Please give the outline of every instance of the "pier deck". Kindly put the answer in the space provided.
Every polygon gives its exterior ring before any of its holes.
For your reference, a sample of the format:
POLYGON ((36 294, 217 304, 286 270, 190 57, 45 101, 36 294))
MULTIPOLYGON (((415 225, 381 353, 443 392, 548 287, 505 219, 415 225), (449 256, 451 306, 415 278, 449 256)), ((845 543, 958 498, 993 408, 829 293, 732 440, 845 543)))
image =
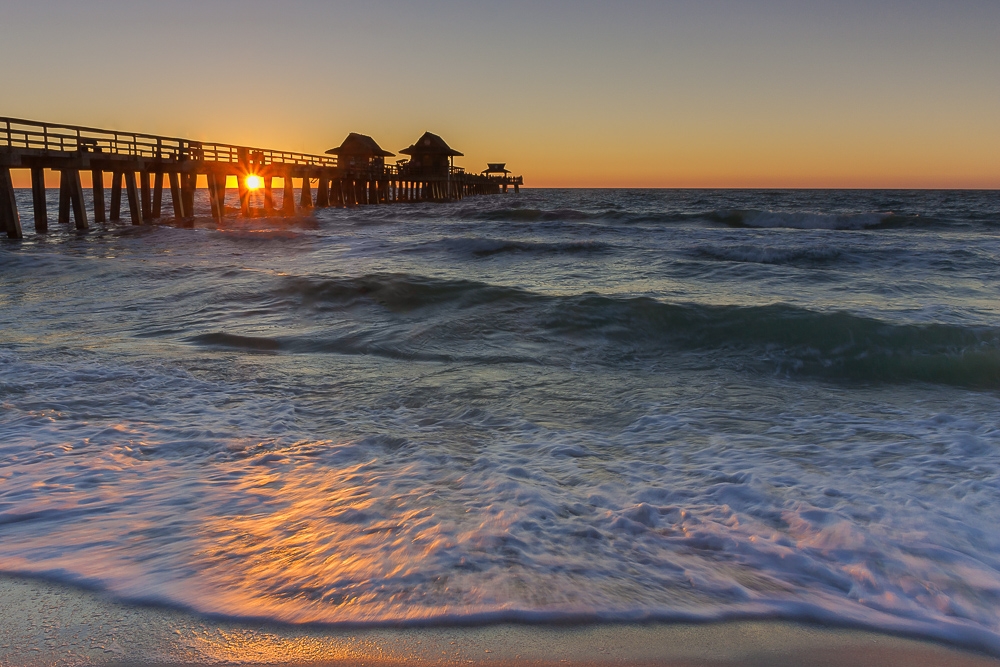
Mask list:
POLYGON ((470 195, 506 193, 511 186, 516 193, 524 182, 521 177, 467 174, 461 167, 449 167, 442 172, 405 164, 360 168, 341 166, 333 155, 316 155, 170 137, 0 117, 0 227, 11 238, 23 238, 10 169, 30 169, 36 234, 48 232, 44 177, 44 169, 60 171, 59 222, 69 224, 71 216, 78 230, 87 230, 89 225, 80 174, 90 170, 93 182, 93 217, 95 222, 117 221, 121 218, 123 182, 131 224, 142 225, 162 217, 165 177, 174 219, 189 220, 193 217, 194 194, 200 175, 208 186, 213 218, 221 222, 225 216, 226 177, 237 177, 241 216, 251 216, 248 176, 258 176, 264 192, 264 215, 293 215, 314 207, 347 206, 403 202, 458 200, 470 195), (273 178, 282 178, 283 192, 280 210, 274 207, 273 178), (110 207, 106 206, 104 174, 111 173, 110 207), (301 179, 300 198, 296 206, 292 179, 301 179))

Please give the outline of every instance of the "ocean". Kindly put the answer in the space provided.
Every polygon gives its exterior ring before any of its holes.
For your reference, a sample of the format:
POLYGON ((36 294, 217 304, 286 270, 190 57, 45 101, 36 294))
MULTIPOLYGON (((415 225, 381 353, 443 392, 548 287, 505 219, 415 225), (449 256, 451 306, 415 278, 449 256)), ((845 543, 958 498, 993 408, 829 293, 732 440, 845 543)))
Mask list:
POLYGON ((0 571, 94 588, 116 599, 230 618, 354 627, 518 621, 528 623, 785 619, 906 633, 1000 653, 1000 191, 537 190, 460 201, 323 210, 303 218, 211 221, 203 190, 193 228, 102 223, 83 235, 50 220, 50 235, 32 234, 30 191, 17 192, 26 239, 0 242, 0 571))

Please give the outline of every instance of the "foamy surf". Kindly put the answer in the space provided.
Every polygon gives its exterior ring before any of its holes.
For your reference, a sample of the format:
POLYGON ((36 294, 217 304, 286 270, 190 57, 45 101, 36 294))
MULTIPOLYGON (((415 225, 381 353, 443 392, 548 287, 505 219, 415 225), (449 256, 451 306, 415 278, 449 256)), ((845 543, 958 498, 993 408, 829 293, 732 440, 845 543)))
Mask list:
POLYGON ((961 206, 934 193, 632 193, 530 192, 446 206, 321 211, 310 230, 259 220, 251 230, 153 228, 138 234, 109 225, 84 238, 57 229, 47 238, 0 246, 4 291, 0 333, 0 570, 89 585, 117 598, 236 618, 352 627, 486 622, 661 621, 775 618, 845 624, 944 640, 1000 654, 1000 544, 997 540, 1000 355, 993 222, 1000 205, 989 192, 961 206), (867 224, 879 209, 916 219, 959 220, 955 227, 867 224), (777 211, 779 224, 746 225, 747 211, 777 211), (721 218, 742 210, 740 225, 721 218))

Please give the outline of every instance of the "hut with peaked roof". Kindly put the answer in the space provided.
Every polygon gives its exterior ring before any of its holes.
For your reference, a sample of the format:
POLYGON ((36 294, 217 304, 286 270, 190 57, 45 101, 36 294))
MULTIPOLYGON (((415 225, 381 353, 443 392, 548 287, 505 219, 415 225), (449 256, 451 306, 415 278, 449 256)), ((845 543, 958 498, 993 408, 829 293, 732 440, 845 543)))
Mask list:
POLYGON ((345 139, 340 146, 324 152, 338 156, 338 168, 342 173, 355 172, 370 173, 374 171, 381 173, 384 169, 384 159, 395 154, 384 150, 369 136, 351 132, 345 139))
POLYGON ((505 168, 506 163, 487 163, 488 168, 481 173, 488 176, 496 174, 500 174, 505 175, 511 173, 508 169, 505 168))
POLYGON ((450 175, 454 156, 463 156, 463 153, 452 149, 440 136, 426 131, 415 143, 399 152, 410 157, 409 163, 405 166, 408 172, 417 175, 446 177, 450 175))

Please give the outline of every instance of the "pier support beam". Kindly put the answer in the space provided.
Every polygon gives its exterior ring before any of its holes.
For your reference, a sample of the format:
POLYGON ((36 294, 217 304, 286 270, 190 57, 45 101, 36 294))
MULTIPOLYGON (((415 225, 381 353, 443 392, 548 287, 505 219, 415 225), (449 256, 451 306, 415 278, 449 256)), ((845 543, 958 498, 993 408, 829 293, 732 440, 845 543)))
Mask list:
POLYGON ((292 178, 290 174, 286 173, 283 178, 283 198, 282 209, 285 216, 294 216, 295 214, 294 192, 293 187, 292 178))
POLYGON ((121 206, 122 184, 123 173, 115 170, 112 175, 111 205, 110 218, 111 221, 119 221, 121 218, 121 206))
POLYGON ((136 172, 130 170, 125 172, 125 180, 131 220, 132 225, 141 225, 144 223, 139 191, 136 181, 136 172))
POLYGON ((0 224, 5 228, 8 238, 15 239, 23 239, 23 234, 16 202, 12 180, 9 167, 3 165, 0 169, 0 224))
POLYGON ((89 226, 84 201, 82 186, 79 169, 67 170, 71 205, 76 229, 81 231, 88 230, 89 226))
POLYGON ((343 180, 339 178, 332 182, 332 192, 335 205, 339 207, 345 207, 344 197, 343 180))
POLYGON ((174 216, 177 220, 182 220, 187 217, 184 207, 184 199, 181 193, 180 174, 176 172, 170 172, 169 176, 169 180, 174 216))
POLYGON ((158 171, 154 173, 153 177, 154 181, 153 186, 153 197, 151 215, 152 219, 160 219, 162 212, 163 180, 163 172, 158 171))
POLYGON ((58 222, 61 224, 68 224, 70 219, 70 188, 67 170, 60 170, 60 177, 59 201, 58 210, 58 222))
POLYGON ((184 201, 184 210, 187 217, 194 217, 194 199, 197 182, 197 174, 193 173, 186 173, 181 175, 182 189, 182 197, 184 201))
POLYGON ((143 170, 138 173, 140 181, 141 195, 141 210, 143 221, 148 220, 152 218, 152 208, 150 184, 150 172, 143 170))
POLYGON ((217 192, 217 184, 214 172, 210 172, 206 174, 206 182, 209 198, 211 214, 213 218, 216 222, 219 222, 221 218, 220 213, 219 200, 217 192))
POLYGON ((264 179, 264 215, 269 217, 274 215, 273 183, 273 176, 266 176, 264 179))
POLYGON ((93 169, 91 173, 93 183, 92 187, 93 195, 95 223, 103 223, 107 221, 103 177, 104 172, 100 169, 93 169))
POLYGON ((246 183, 246 177, 242 174, 237 174, 237 182, 240 205, 240 210, 241 214, 244 218, 248 218, 251 216, 250 205, 250 191, 246 183))
POLYGON ((47 233, 48 229, 48 220, 47 213, 46 192, 44 178, 44 167, 32 167, 31 172, 33 201, 34 221, 35 233, 47 233))
POLYGON ((213 218, 217 223, 221 223, 225 215, 225 206, 226 174, 207 173, 206 177, 211 209, 213 218))
POLYGON ((87 230, 89 226, 84 205, 82 186, 78 169, 62 169, 60 179, 59 212, 59 222, 63 224, 69 224, 71 209, 77 230, 87 230))
POLYGON ((302 186, 300 194, 300 206, 304 209, 312 208, 313 205, 311 193, 310 177, 307 175, 302 178, 302 186))
POLYGON ((316 201, 316 207, 329 207, 329 181, 327 175, 321 175, 318 183, 316 201))

